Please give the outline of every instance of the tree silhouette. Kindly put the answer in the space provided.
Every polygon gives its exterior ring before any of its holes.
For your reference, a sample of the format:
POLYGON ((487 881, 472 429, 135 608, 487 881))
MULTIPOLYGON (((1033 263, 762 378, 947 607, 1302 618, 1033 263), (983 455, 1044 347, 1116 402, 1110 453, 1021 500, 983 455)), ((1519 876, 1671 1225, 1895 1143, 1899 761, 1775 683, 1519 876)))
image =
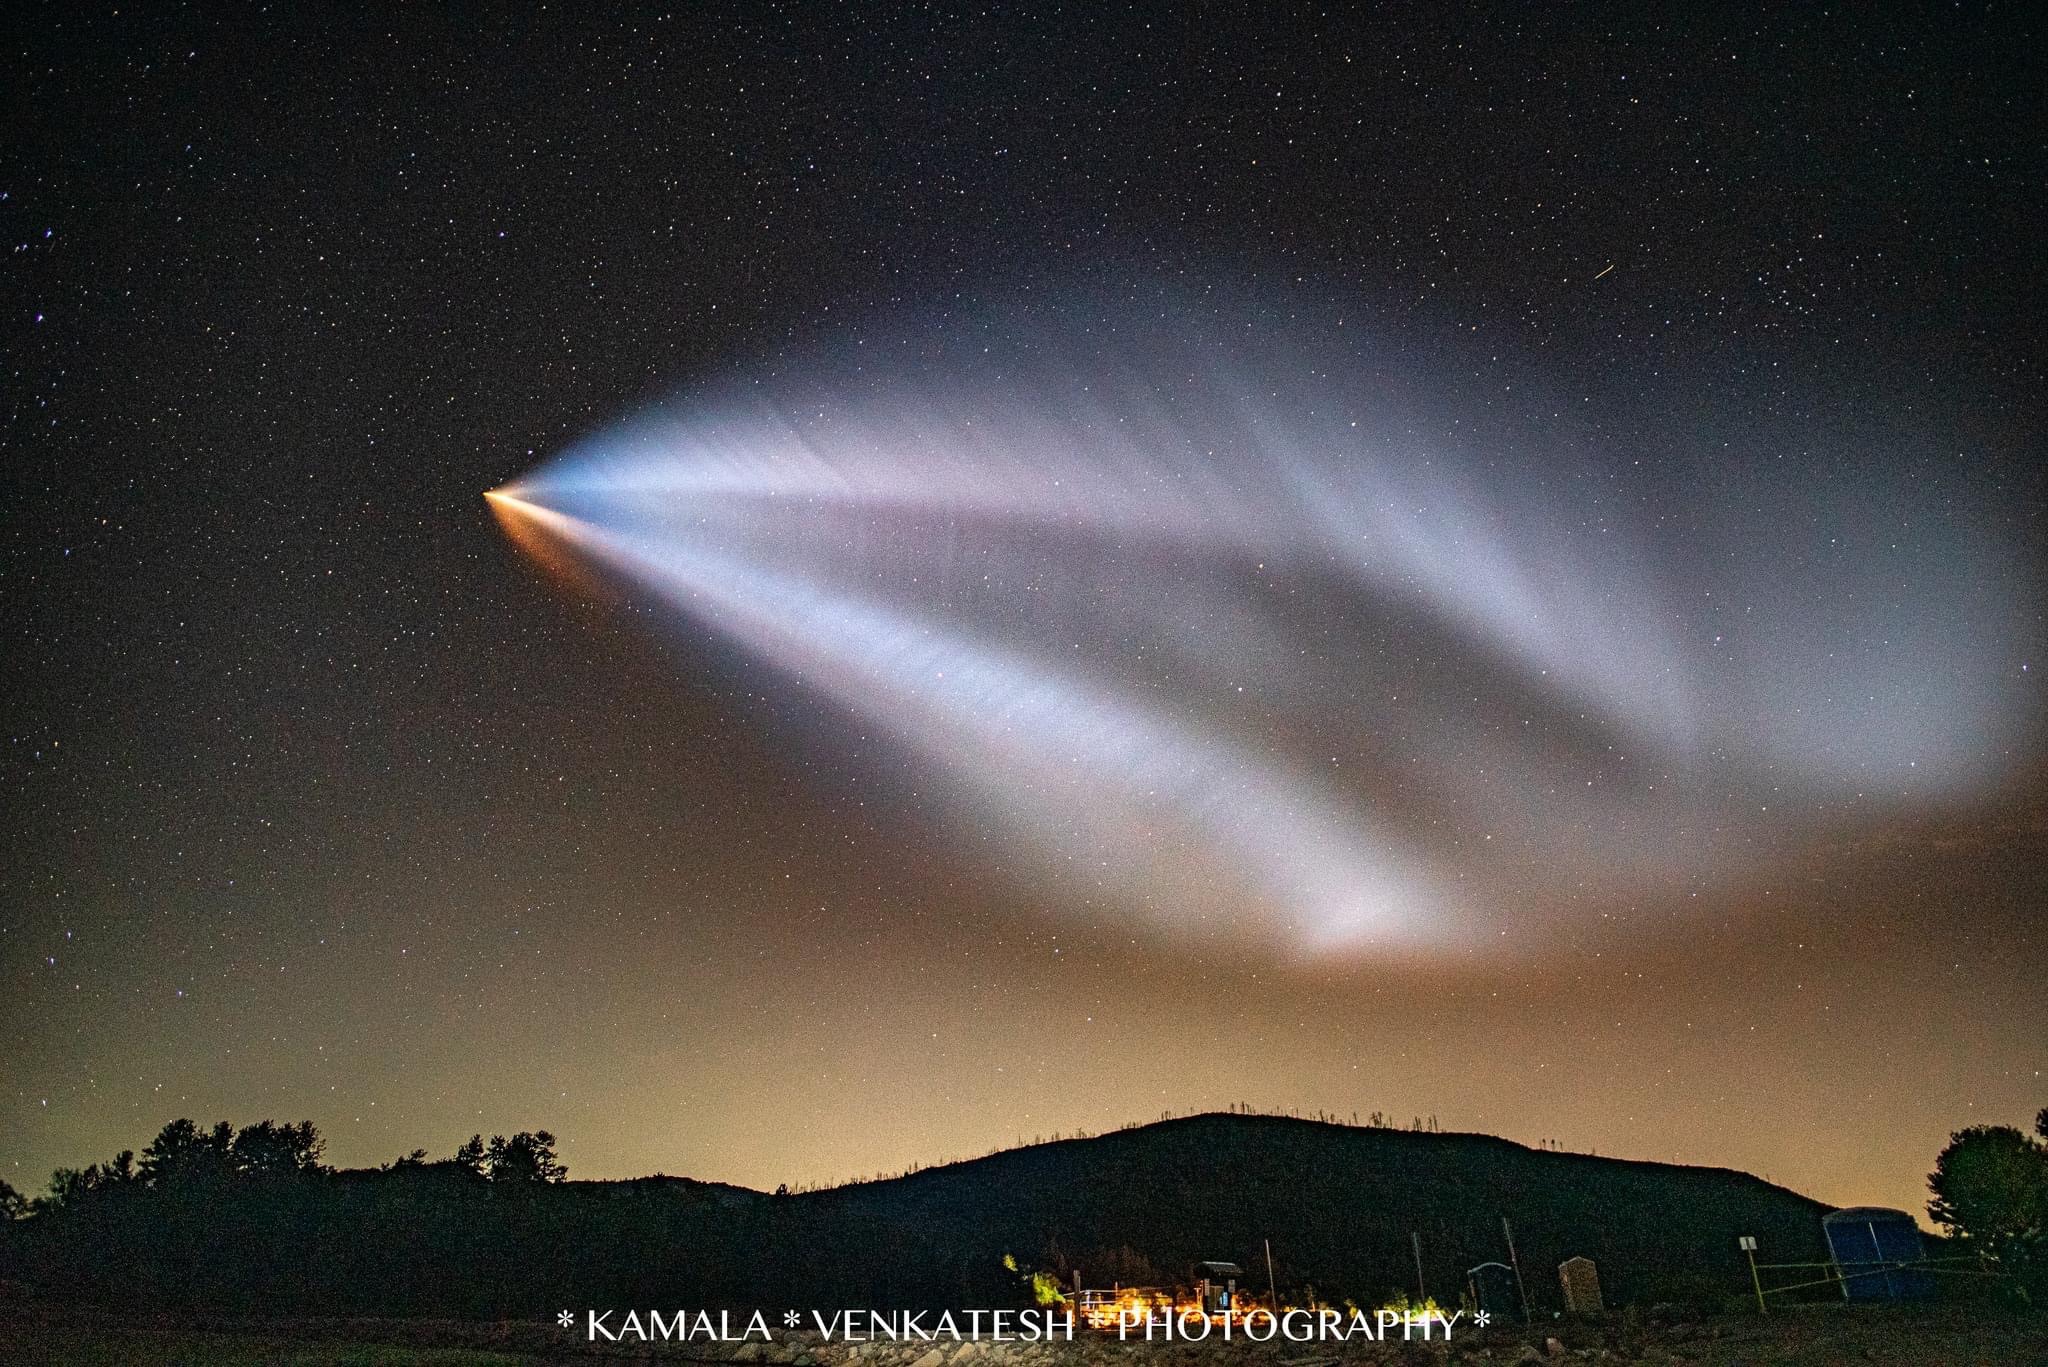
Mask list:
POLYGON ((558 1161, 554 1148, 555 1138, 548 1130, 515 1133, 509 1140, 502 1136, 493 1136, 488 1147, 488 1172, 493 1183, 551 1183, 564 1181, 567 1168, 558 1161))
POLYGON ((1967 1238, 2014 1278, 2023 1295, 2048 1293, 2048 1142, 2048 1109, 2036 1121, 2038 1139, 2009 1126, 1973 1126, 1954 1133, 1927 1181, 1933 1196, 1927 1208, 1931 1217, 1955 1234, 1967 1238))
POLYGON ((324 1143, 310 1121, 280 1124, 265 1120, 239 1130, 233 1139, 230 1152, 234 1171, 241 1175, 265 1177, 299 1176, 317 1173, 323 1170, 319 1160, 324 1150, 324 1143))
POLYGON ((141 1153, 141 1179, 152 1186, 170 1186, 197 1180, 215 1180, 233 1172, 232 1148, 234 1129, 227 1121, 220 1121, 209 1131, 203 1131, 190 1119, 181 1118, 167 1124, 141 1153))
POLYGON ((26 1214, 28 1209, 28 1201, 23 1195, 3 1179, 0 1179, 0 1219, 11 1220, 26 1214))
POLYGON ((482 1175, 485 1163, 485 1146, 481 1134, 475 1134, 455 1151, 452 1160, 454 1164, 471 1172, 482 1175))
POLYGON ((134 1182, 138 1179, 133 1150, 124 1150, 109 1162, 92 1164, 83 1169, 59 1168, 53 1173, 47 1195, 31 1203, 31 1208, 38 1211, 58 1211, 78 1206, 99 1191, 134 1182))

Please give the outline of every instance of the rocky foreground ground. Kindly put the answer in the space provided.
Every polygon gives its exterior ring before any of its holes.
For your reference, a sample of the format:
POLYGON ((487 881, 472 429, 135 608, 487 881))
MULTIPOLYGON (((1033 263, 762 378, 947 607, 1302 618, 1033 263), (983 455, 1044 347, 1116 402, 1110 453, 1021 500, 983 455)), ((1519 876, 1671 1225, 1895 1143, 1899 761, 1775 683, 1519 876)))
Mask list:
POLYGON ((595 1342, 546 1320, 481 1324, 435 1321, 204 1318, 119 1315, 19 1305, 0 1308, 0 1362, 274 1364, 360 1363, 470 1367, 549 1363, 684 1362, 757 1367, 1233 1367, 1372 1367, 1376 1365, 1508 1364, 1576 1367, 1580 1364, 1687 1364, 1701 1367, 1848 1364, 1912 1367, 2019 1364, 2048 1367, 2048 1320, 1959 1307, 1888 1308, 1796 1307, 1769 1316, 1662 1319, 1622 1315, 1457 1333, 1450 1342, 1232 1344, 1145 1343, 1083 1333, 1070 1343, 826 1343, 814 1335, 780 1333, 773 1344, 595 1342))

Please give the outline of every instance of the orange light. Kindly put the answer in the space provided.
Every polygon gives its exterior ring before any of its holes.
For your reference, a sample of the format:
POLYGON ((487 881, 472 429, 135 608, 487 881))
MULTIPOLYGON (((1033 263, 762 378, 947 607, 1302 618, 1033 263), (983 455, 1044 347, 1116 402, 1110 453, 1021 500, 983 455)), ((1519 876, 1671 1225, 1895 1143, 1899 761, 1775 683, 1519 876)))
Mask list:
POLYGON ((600 597, 609 597, 601 580, 572 549, 579 535, 576 520, 497 488, 483 493, 488 505, 511 543, 553 577, 582 591, 600 597))

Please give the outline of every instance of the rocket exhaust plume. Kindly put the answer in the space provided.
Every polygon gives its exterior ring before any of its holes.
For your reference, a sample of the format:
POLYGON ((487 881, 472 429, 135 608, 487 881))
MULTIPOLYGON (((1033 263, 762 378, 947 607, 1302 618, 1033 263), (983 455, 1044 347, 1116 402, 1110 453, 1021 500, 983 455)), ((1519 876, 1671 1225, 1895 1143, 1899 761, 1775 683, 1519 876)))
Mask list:
POLYGON ((888 733, 943 785, 963 829, 1033 852, 1032 866, 1175 936, 1256 942, 1298 954, 1494 944, 1504 931, 1736 873, 1856 791, 1897 806, 1947 801, 1997 781, 2024 719, 2000 662, 2028 644, 2010 560, 1965 500, 1933 479, 1875 480, 1831 524, 1861 537, 1827 555, 1783 470, 1666 440, 1660 461, 1699 463, 1701 482, 1640 478, 1641 452, 1608 450, 1555 422, 1536 393, 1509 409, 1378 355, 1360 332, 1247 303, 1173 301, 1153 313, 1076 298, 880 335, 600 434, 486 498, 510 538, 562 579, 599 564, 888 733), (1905 511, 1937 551, 1904 570, 1863 532, 1905 511))

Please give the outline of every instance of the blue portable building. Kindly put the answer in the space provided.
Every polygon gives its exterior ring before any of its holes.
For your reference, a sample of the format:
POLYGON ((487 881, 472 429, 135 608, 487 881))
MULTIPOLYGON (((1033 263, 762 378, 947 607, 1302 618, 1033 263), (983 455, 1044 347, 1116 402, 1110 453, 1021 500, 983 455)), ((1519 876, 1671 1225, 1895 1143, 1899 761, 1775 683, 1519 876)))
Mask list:
POLYGON ((1830 1252, 1843 1277, 1842 1286, 1845 1299, 1856 1301, 1892 1301, 1930 1298, 1934 1292, 1934 1275, 1919 1264, 1925 1255, 1920 1228, 1909 1213, 1890 1208, 1858 1207, 1837 1210, 1822 1218, 1823 1230, 1830 1252))

